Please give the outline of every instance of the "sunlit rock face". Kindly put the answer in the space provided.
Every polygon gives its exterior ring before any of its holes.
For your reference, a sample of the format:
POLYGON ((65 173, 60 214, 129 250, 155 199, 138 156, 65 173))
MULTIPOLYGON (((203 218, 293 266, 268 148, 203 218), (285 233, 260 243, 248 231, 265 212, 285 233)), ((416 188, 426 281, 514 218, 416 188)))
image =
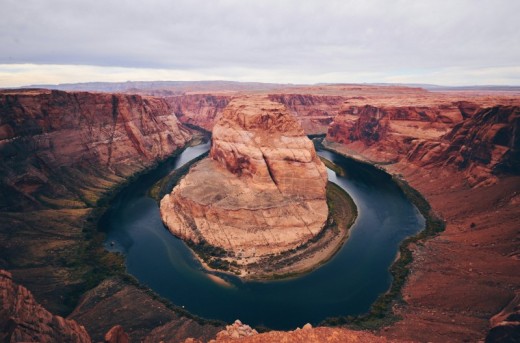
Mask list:
POLYGON ((312 143, 305 135, 300 125, 284 106, 262 97, 245 97, 232 100, 219 117, 214 128, 210 156, 193 167, 174 190, 161 200, 161 214, 163 220, 171 232, 183 239, 199 243, 203 241, 234 253, 239 263, 247 264, 259 257, 296 248, 318 234, 324 226, 328 213, 325 189, 327 181, 326 169, 317 155, 312 143))

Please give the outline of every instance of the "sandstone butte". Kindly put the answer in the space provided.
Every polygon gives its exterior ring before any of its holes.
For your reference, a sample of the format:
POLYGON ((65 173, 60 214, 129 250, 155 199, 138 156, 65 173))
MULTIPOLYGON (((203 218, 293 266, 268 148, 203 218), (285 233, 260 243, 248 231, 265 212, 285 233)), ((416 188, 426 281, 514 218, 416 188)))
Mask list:
POLYGON ((212 146, 209 157, 195 165, 170 194, 162 199, 160 208, 163 221, 174 235, 197 244, 204 243, 224 249, 228 254, 230 262, 236 262, 245 276, 246 266, 259 262, 261 258, 297 248, 317 235, 324 227, 328 214, 326 195, 327 173, 314 148, 313 144, 306 136, 301 126, 283 105, 269 101, 266 97, 240 97, 231 101, 222 113, 213 129, 212 146))

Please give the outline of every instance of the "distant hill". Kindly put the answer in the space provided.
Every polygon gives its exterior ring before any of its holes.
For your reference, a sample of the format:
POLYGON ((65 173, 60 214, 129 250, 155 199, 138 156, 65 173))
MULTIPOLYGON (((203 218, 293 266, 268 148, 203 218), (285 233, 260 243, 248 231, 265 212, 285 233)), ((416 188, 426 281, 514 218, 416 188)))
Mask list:
POLYGON ((55 85, 49 84, 32 85, 21 88, 40 88, 70 91, 93 91, 102 92, 143 93, 153 95, 174 95, 189 92, 207 92, 230 91, 264 91, 280 89, 285 89, 298 86, 291 84, 281 84, 253 82, 219 81, 129 81, 125 82, 95 82, 79 83, 59 84, 55 85))
POLYGON ((205 92, 270 91, 295 88, 319 86, 353 86, 398 87, 421 88, 430 91, 438 91, 442 92, 455 91, 490 92, 520 92, 520 86, 496 85, 452 86, 444 86, 431 84, 409 83, 320 83, 312 85, 296 84, 282 84, 272 83, 250 82, 226 81, 219 80, 215 81, 138 81, 116 82, 88 82, 84 83, 48 84, 31 85, 20 88, 41 88, 68 91, 81 91, 100 92, 123 93, 136 93, 149 95, 164 96, 178 95, 190 92, 205 92))

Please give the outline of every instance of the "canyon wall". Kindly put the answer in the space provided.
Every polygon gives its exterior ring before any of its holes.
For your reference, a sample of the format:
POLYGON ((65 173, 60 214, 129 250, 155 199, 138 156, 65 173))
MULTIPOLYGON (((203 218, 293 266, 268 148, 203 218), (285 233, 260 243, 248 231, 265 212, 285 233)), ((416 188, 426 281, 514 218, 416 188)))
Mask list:
POLYGON ((470 185, 483 185, 496 182, 496 175, 520 175, 520 134, 518 134, 520 127, 520 106, 497 106, 496 107, 481 109, 472 117, 457 125, 437 142, 419 141, 415 142, 410 152, 406 157, 410 162, 417 163, 422 166, 452 166, 463 172, 470 185))
MULTIPOLYGON (((290 91, 301 96, 273 95, 272 99, 289 107, 293 114, 314 117, 319 121, 306 128, 307 133, 325 132, 325 123, 335 119, 329 130, 326 144, 349 155, 371 161, 408 182, 422 193, 447 223, 446 231, 434 239, 412 247, 414 256, 408 281, 402 293, 405 303, 394 305, 394 311, 404 319, 384 327, 377 334, 398 340, 444 342, 448 336, 455 341, 482 340, 490 326, 506 326, 497 319, 487 320, 509 306, 518 291, 518 231, 520 195, 518 171, 518 95, 472 95, 468 93, 436 93, 402 87, 380 87, 339 85, 290 91), (309 100, 311 92, 327 98, 333 92, 344 100, 309 100)), ((69 314, 81 293, 85 295, 71 317, 86 327, 94 341, 100 341, 112 325, 122 324, 132 339, 151 341, 181 341, 188 336, 207 341, 219 330, 218 325, 201 324, 170 309, 143 289, 124 280, 111 278, 85 294, 103 276, 99 256, 115 270, 123 268, 123 259, 105 253, 99 239, 92 231, 92 210, 107 191, 168 155, 189 138, 189 133, 171 114, 176 113, 181 121, 210 129, 231 95, 206 100, 200 95, 194 95, 188 103, 130 95, 54 92, 42 90, 0 91, 0 216, 0 267, 11 271, 14 278, 30 289, 38 302, 58 314, 69 314), (92 244, 85 243, 93 238, 99 240, 92 244)), ((343 337, 342 328, 318 328, 308 332, 270 333, 246 339, 260 342, 275 339, 298 340, 311 337, 321 340, 343 337)), ((242 159, 232 159, 232 148, 223 157, 230 169, 250 165, 242 159)), ((1 333, 6 334, 19 321, 7 321, 1 333)), ((519 332, 514 322, 506 328, 519 332)), ((16 295, 8 295, 7 299, 17 299, 16 295)))
POLYGON ((491 326, 492 330, 488 337, 490 342, 495 341, 493 337, 515 337, 513 332, 519 328, 509 321, 499 324, 489 319, 507 307, 518 292, 520 281, 518 274, 518 222, 520 215, 518 208, 520 189, 518 142, 519 107, 517 99, 507 106, 480 107, 466 102, 456 103, 461 115, 448 115, 455 121, 449 122, 446 115, 417 117, 415 113, 398 117, 384 106, 362 106, 354 113, 340 113, 330 126, 324 145, 352 157, 374 163, 417 189, 429 202, 435 212, 445 220, 447 229, 438 236, 423 243, 412 246, 413 258, 410 268, 411 272, 402 292, 405 304, 394 306, 393 312, 404 319, 381 329, 379 333, 390 338, 421 341, 444 342, 448 336, 454 341, 482 340, 491 326))
POLYGON ((185 94, 183 95, 167 97, 164 99, 171 107, 180 122, 197 126, 211 132, 217 117, 227 105, 233 97, 232 95, 193 94, 185 94))
MULTIPOLYGON (((28 288, 38 302, 54 313, 65 316, 73 310, 82 295, 82 305, 72 313, 76 321, 86 327, 95 341, 101 341, 104 335, 113 325, 121 324, 134 339, 141 340, 153 329, 168 324, 164 330, 180 329, 171 336, 181 340, 187 337, 210 337, 218 330, 218 326, 201 324, 168 307, 149 293, 125 279, 109 279, 95 288, 100 281, 124 271, 124 260, 122 256, 106 252, 103 246, 103 235, 97 231, 97 219, 102 209, 104 196, 136 174, 151 167, 183 147, 191 137, 191 131, 179 123, 168 103, 161 99, 131 95, 35 90, 0 91, 0 153, 2 160, 0 167, 0 268, 7 269, 16 280, 28 288), (90 293, 83 295, 90 288, 90 293)), ((63 321, 53 319, 50 325, 60 329, 63 321)))
POLYGON ((318 234, 324 226, 328 213, 325 191, 327 176, 325 168, 316 153, 312 144, 297 121, 282 105, 274 103, 263 97, 241 97, 233 100, 222 113, 213 130, 212 146, 209 158, 197 164, 171 193, 161 200, 161 217, 172 233, 186 240, 196 243, 206 242, 213 246, 219 247, 234 255, 234 261, 245 265, 257 262, 258 258, 296 248, 318 234))
POLYGON ((519 140, 517 132, 519 118, 519 106, 496 106, 491 108, 475 109, 473 105, 469 107, 450 108, 447 112, 439 110, 423 111, 418 112, 416 108, 381 108, 367 105, 348 112, 343 112, 335 118, 328 131, 326 138, 328 142, 341 144, 352 153, 359 154, 372 161, 384 163, 393 163, 404 160, 421 167, 442 166, 450 166, 464 173, 469 183, 473 186, 497 181, 495 175, 503 173, 510 174, 519 174, 519 140))
MULTIPOLYGON (((327 132, 328 126, 339 112, 343 103, 346 98, 339 96, 327 96, 307 94, 287 94, 282 93, 267 95, 270 100, 284 105, 291 114, 295 116, 300 123, 307 135, 314 134, 323 134, 327 132)), ((168 96, 163 99, 170 105, 181 123, 198 126, 208 131, 211 131, 219 115, 232 99, 241 96, 239 93, 205 94, 185 94, 174 96, 168 96)))
POLYGON ((54 205, 52 198, 60 198, 62 205, 67 198, 69 206, 75 208, 94 203, 99 193, 103 193, 108 187, 170 155, 189 140, 190 133, 180 125, 166 102, 160 99, 129 95, 96 94, 88 93, 68 93, 59 91, 30 90, 12 92, 6 91, 0 92, 0 151, 3 161, 0 171, 1 189, 0 208, 6 210, 50 207, 54 205))
POLYGON ((285 94, 270 94, 268 99, 282 104, 297 118, 305 131, 306 135, 317 134, 322 134, 327 132, 328 125, 332 122, 333 118, 338 114, 346 98, 341 96, 314 95, 312 94, 285 94))

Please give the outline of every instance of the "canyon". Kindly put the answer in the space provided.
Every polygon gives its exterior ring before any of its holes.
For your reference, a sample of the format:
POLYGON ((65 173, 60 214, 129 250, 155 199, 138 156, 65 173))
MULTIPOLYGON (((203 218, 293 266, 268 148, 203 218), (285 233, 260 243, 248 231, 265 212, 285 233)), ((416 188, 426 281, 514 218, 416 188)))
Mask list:
MULTIPOLYGON (((520 186, 518 147, 520 93, 482 90, 462 91, 433 91, 405 86, 322 85, 268 88, 261 91, 267 99, 278 103, 299 120, 306 134, 326 134, 324 146, 354 158, 376 165, 419 191, 446 223, 446 230, 433 238, 410 246, 413 258, 409 266, 409 276, 401 291, 403 301, 393 301, 392 312, 399 320, 383 321, 369 333, 349 330, 356 324, 345 321, 344 328, 309 328, 292 332, 270 332, 242 338, 238 341, 266 342, 276 340, 298 341, 304 336, 310 341, 327 339, 369 341, 476 341, 496 337, 514 337, 518 309, 519 265, 518 209, 520 186)), ((166 304, 125 274, 123 257, 104 250, 95 222, 110 194, 132 177, 147 170, 185 146, 194 134, 191 125, 219 131, 216 120, 234 100, 247 95, 248 90, 206 89, 201 88, 154 98, 145 94, 117 94, 39 90, 0 90, 0 150, 2 158, 0 191, 0 267, 9 271, 3 278, 16 281, 29 289, 37 301, 51 311, 78 323, 61 325, 63 332, 69 332, 65 325, 84 326, 93 340, 98 341, 115 325, 121 325, 132 340, 165 341, 210 341, 226 326, 222 323, 201 320, 170 304, 166 304)), ((237 160, 217 151, 211 153, 231 168, 237 160)), ((217 341, 230 340, 222 335, 217 341)))

